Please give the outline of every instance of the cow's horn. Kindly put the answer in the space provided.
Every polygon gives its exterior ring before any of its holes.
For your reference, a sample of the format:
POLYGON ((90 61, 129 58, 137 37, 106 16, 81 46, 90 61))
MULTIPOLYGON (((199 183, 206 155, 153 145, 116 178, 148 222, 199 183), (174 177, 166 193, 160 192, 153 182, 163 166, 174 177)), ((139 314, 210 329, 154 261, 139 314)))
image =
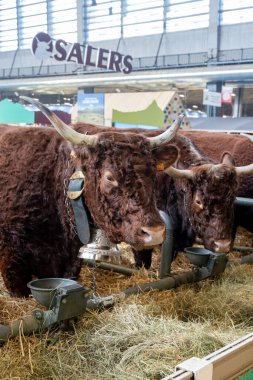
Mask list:
POLYGON ((61 135, 67 140, 74 144, 80 145, 84 145, 95 146, 97 142, 97 135, 88 135, 80 133, 76 131, 63 122, 55 113, 50 110, 45 106, 43 104, 32 98, 24 96, 20 96, 21 99, 38 107, 40 110, 49 120, 56 129, 60 135, 61 135))
POLYGON ((249 164, 249 165, 239 167, 235 167, 235 168, 237 175, 252 174, 253 172, 253 164, 249 164))
POLYGON ((189 169, 177 169, 171 166, 164 170, 164 172, 168 174, 172 177, 175 178, 179 178, 192 179, 194 175, 193 171, 189 169))
POLYGON ((184 115, 179 115, 178 119, 173 122, 173 123, 166 131, 159 135, 154 137, 150 137, 149 140, 152 147, 154 147, 162 144, 168 142, 173 139, 174 136, 176 135, 177 131, 179 128, 184 117, 184 115))

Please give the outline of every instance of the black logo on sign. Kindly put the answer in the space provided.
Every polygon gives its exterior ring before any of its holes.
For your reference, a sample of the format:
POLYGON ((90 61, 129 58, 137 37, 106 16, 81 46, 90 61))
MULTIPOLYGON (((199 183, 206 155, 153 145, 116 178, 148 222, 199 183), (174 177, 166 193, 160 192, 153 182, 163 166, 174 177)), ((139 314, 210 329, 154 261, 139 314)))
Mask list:
POLYGON ((32 51, 34 55, 37 59, 44 60, 48 59, 48 58, 52 57, 53 47, 53 42, 50 36, 44 32, 40 32, 33 38, 32 45, 32 51))

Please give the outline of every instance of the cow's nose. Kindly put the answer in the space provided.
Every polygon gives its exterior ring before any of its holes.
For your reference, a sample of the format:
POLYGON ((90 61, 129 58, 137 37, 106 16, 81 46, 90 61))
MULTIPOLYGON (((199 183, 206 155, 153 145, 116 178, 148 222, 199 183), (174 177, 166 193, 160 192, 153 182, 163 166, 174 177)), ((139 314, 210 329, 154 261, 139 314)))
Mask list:
POLYGON ((163 243, 165 236, 165 226, 159 225, 161 226, 153 227, 141 227, 142 234, 142 238, 144 243, 144 246, 153 246, 158 245, 163 243))
POLYGON ((229 252, 231 244, 231 241, 229 240, 225 240, 225 239, 223 240, 219 240, 214 242, 214 251, 220 253, 225 253, 229 252))

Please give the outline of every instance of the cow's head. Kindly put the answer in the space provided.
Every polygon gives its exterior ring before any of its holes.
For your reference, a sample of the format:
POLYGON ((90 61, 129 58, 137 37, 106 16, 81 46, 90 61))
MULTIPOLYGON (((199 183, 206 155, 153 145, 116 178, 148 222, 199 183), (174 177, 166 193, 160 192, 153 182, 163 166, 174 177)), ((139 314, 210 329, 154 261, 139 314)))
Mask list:
POLYGON ((181 210, 187 219, 193 231, 197 237, 201 238, 205 247, 215 252, 229 252, 232 242, 232 234, 234 202, 236 194, 237 182, 237 175, 232 158, 228 153, 222 159, 220 164, 206 164, 182 170, 175 168, 168 168, 167 173, 176 179, 176 184, 181 210))
POLYGON ((161 135, 153 138, 146 138, 142 135, 131 133, 102 132, 91 135, 77 132, 63 122, 52 112, 40 103, 33 99, 23 97, 21 98, 36 105, 45 115, 63 137, 71 143, 75 158, 76 166, 81 168, 85 175, 85 182, 84 199, 95 223, 104 230, 111 241, 116 242, 123 241, 131 245, 137 250, 163 243, 165 235, 165 227, 156 206, 155 193, 155 187, 157 175, 157 164, 165 169, 176 160, 178 151, 173 145, 169 150, 160 144, 172 139, 178 128, 178 123, 161 135))
POLYGON ((234 203, 236 195, 238 175, 253 173, 253 164, 242 167, 235 167, 233 157, 228 153, 224 153, 220 164, 206 164, 194 167, 190 169, 181 169, 170 167, 165 171, 172 177, 177 178, 176 183, 177 188, 180 199, 180 204, 196 236, 202 239, 206 248, 216 252, 229 252, 232 244, 232 234, 234 210, 234 203))

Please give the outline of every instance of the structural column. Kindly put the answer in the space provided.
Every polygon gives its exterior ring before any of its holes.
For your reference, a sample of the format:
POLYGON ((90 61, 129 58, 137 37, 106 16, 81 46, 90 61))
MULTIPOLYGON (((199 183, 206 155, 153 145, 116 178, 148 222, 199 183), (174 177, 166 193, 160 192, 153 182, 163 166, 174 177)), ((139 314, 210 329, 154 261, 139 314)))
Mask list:
MULTIPOLYGON (((77 33, 78 41, 81 45, 83 43, 87 36, 84 39, 84 5, 83 0, 77 0, 77 33)), ((87 29, 87 26, 86 27, 87 29)))
POLYGON ((238 88, 237 95, 234 99, 233 108, 233 112, 232 117, 241 117, 242 115, 242 107, 243 91, 244 89, 242 88, 238 88))
POLYGON ((215 62, 218 60, 219 44, 219 37, 220 39, 219 32, 220 19, 219 14, 219 6, 220 0, 212 0, 211 2, 210 0, 209 11, 209 26, 208 35, 207 50, 208 60, 211 64, 211 62, 215 62))

